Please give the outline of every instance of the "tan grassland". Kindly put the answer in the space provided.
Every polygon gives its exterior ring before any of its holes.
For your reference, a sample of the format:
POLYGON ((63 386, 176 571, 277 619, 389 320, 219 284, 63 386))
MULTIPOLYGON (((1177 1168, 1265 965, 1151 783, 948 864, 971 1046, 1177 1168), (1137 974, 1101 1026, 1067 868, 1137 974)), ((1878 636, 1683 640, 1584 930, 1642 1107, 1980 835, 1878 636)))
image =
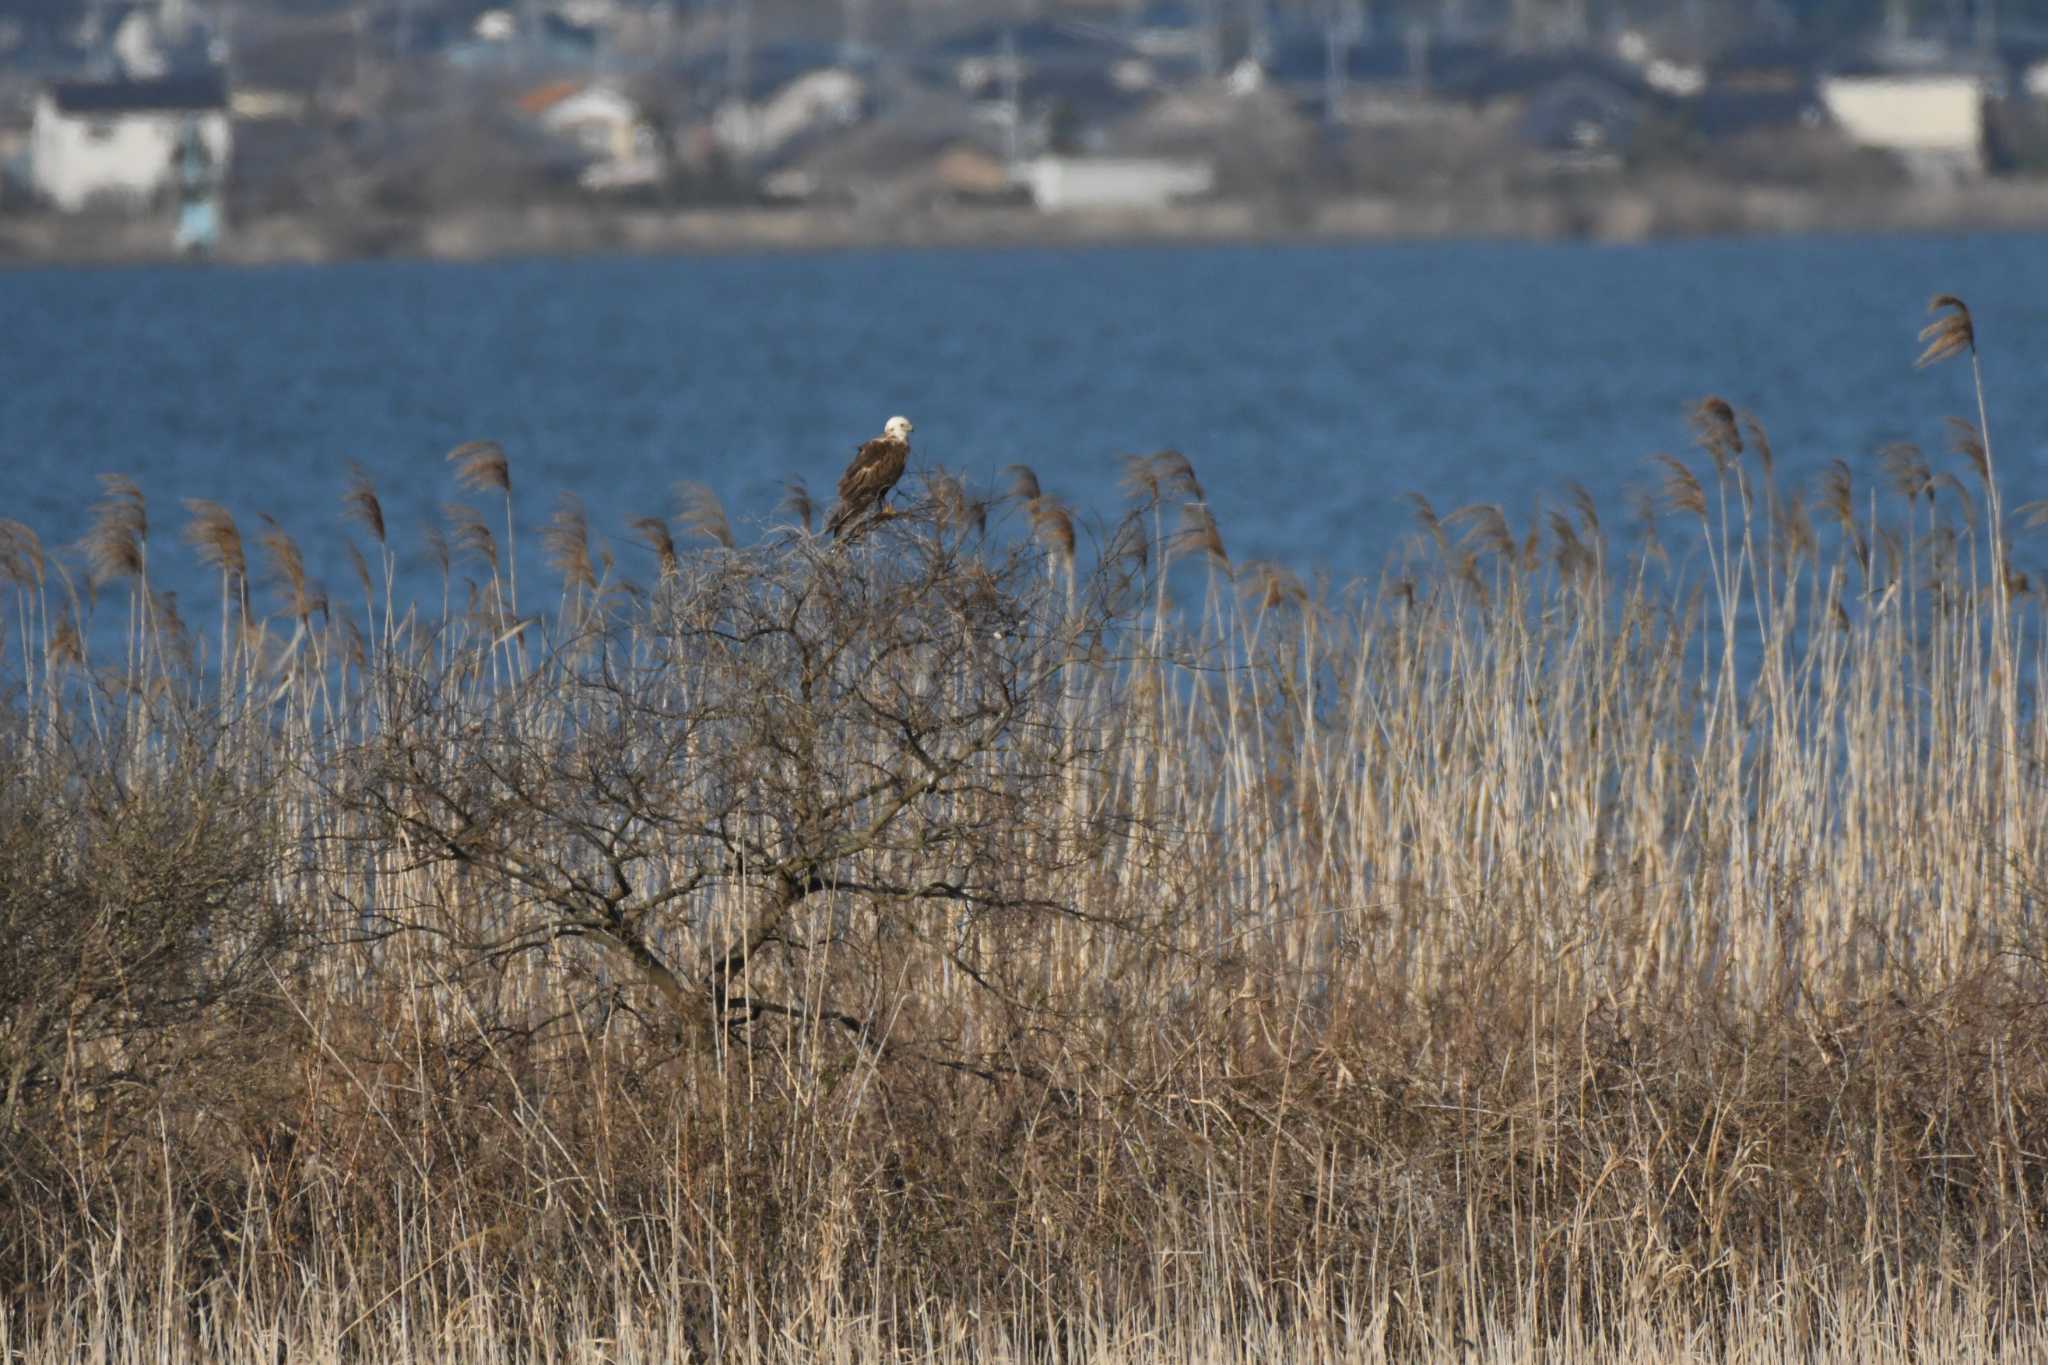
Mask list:
POLYGON ((1966 309, 1939 299, 1911 403, 1973 405, 1943 457, 1893 450, 1879 487, 1838 466, 1817 490, 1782 488, 1763 426, 1718 398, 1699 405, 1694 455, 1665 460, 1651 537, 1610 537, 1592 500, 1568 490, 1539 525, 1416 504, 1421 533, 1375 586, 1338 594, 1230 556, 1191 462, 1173 451, 1129 460, 1129 508, 1100 518, 1060 504, 1023 468, 992 493, 927 468, 898 513, 832 541, 800 484, 777 525, 744 545, 701 488, 608 552, 570 496, 521 541, 516 461, 487 441, 452 452, 460 497, 429 536, 443 578, 409 603, 377 490, 336 476, 359 550, 324 592, 286 531, 195 499, 171 532, 139 487, 112 477, 82 550, 57 554, 19 522, 0 523, 8 602, 0 770, 0 1361, 1991 1361, 2048 1357, 2048 997, 2042 761, 2048 742, 2039 588, 2018 570, 2032 511, 2001 504, 1966 309), (150 584, 159 557, 192 553, 219 575, 218 616, 186 624, 150 584))

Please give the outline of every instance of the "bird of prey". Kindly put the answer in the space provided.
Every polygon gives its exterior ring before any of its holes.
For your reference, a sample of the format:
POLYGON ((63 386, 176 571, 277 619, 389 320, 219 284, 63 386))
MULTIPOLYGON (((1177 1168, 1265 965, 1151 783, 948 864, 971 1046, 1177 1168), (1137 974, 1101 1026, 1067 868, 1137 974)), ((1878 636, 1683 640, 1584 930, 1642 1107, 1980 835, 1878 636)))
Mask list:
POLYGON ((882 508, 884 500, 904 473, 909 452, 909 436, 914 428, 907 418, 895 415, 886 422, 883 434, 862 444, 838 483, 836 503, 827 521, 827 528, 835 538, 843 537, 848 530, 882 508))

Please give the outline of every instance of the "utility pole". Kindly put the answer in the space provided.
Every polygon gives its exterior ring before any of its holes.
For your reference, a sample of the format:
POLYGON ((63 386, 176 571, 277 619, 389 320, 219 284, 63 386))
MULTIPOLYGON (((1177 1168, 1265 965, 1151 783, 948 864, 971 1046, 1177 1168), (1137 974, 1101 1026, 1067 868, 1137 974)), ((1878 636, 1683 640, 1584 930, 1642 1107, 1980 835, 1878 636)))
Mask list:
POLYGON ((1335 124, 1342 121, 1348 93, 1349 50, 1361 37, 1364 25, 1363 6, 1356 0, 1328 0, 1325 27, 1326 60, 1325 83, 1326 123, 1335 124))
POLYGON ((1000 62, 1000 78, 1002 83, 1005 118, 1006 161, 1012 169, 1019 165, 1021 160, 1022 124, 1021 76, 1014 29, 1005 27, 1000 62))
POLYGON ((842 14, 842 60, 850 59, 867 48, 869 40, 869 0, 841 0, 842 14))
POLYGON ((726 36, 726 71, 727 107, 731 112, 742 162, 751 161, 755 150, 750 95, 751 88, 752 0, 728 0, 729 9, 726 36))
POLYGON ((1255 59, 1263 63, 1271 57, 1270 20, 1267 0, 1245 0, 1249 53, 1255 59))
POLYGON ((727 99, 745 104, 750 84, 752 24, 752 0, 729 0, 726 30, 726 77, 727 99))
POLYGON ((1587 0, 1566 0, 1563 19, 1568 36, 1573 43, 1584 44, 1590 36, 1590 21, 1587 0))

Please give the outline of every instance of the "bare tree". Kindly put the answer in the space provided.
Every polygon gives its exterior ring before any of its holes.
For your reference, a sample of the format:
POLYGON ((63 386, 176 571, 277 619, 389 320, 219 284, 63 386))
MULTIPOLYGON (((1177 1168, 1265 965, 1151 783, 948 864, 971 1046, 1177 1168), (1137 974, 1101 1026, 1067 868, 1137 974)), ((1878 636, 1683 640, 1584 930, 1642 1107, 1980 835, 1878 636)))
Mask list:
MULTIPOLYGON (((1135 928, 1091 913, 1080 894, 1089 865, 1135 830, 1107 758, 1117 741, 1115 712, 1085 703, 1090 664, 1131 620, 1119 604, 1146 596, 1112 591, 1131 571, 1110 563, 1086 586, 1073 578, 1071 523, 1046 501, 1030 517, 1043 540, 995 545, 956 486, 943 484, 921 510, 892 518, 852 545, 794 535, 667 565, 661 583, 628 611, 586 615, 591 631, 557 643, 546 663, 488 706, 460 705, 432 669, 412 674, 399 716, 358 754, 340 804, 361 815, 348 856, 373 859, 399 848, 352 915, 374 933, 428 929, 471 962, 499 963, 571 941, 594 945, 657 995, 700 1043, 713 1046, 765 1020, 829 1022, 875 1050, 899 1046, 911 1007, 890 985, 912 958, 979 983, 988 1005, 1019 1030, 1037 993, 1025 940, 1054 926, 1105 935, 1135 928)), ((1004 1064, 949 1044, 926 1056, 987 1074, 1004 1064)))

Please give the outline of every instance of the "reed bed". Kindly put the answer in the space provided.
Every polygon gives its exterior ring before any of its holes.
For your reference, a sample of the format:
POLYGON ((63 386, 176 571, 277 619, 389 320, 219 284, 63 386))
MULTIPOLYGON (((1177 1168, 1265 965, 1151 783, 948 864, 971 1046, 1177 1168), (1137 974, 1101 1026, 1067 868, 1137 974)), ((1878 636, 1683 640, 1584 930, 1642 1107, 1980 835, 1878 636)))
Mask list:
MULTIPOLYGON (((1174 451, 1129 460, 1129 506, 1090 517, 1018 469, 992 494, 935 470, 899 513, 840 541, 812 535, 807 495, 745 545, 705 489, 679 488, 677 517, 638 519, 615 557, 565 495, 518 564, 513 461, 488 441, 450 455, 459 502, 428 532, 440 583, 403 583, 377 491, 358 473, 339 492, 358 539, 340 589, 320 586, 285 529, 193 500, 178 538, 219 581, 217 619, 189 627, 151 583, 165 535, 135 483, 111 478, 83 546, 56 554, 20 523, 0 522, 0 573, 11 588, 0 758, 0 1359, 57 1360, 1993 1360, 2047 1353, 2048 1076, 2041 918, 2043 670, 2038 592, 2015 565, 2033 510, 2002 507, 1980 383, 1950 459, 1893 450, 1876 481, 1837 465, 1816 490, 1782 489, 1762 424, 1718 398, 1700 404, 1694 454, 1664 460, 1648 534, 1612 539, 1584 495, 1519 528, 1499 508, 1417 509, 1418 535, 1377 584, 1333 594, 1272 565, 1234 564, 1191 462, 1174 451)), ((1925 361, 1976 356, 1968 310, 1940 298, 1925 361)))

